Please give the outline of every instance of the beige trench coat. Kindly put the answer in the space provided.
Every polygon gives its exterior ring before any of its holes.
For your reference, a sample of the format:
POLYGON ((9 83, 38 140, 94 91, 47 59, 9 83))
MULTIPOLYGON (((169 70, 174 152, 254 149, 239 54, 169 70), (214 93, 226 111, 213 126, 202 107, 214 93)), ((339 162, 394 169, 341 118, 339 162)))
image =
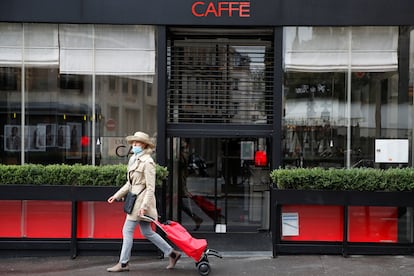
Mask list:
POLYGON ((127 173, 127 181, 113 196, 118 200, 123 199, 130 190, 133 193, 138 194, 143 191, 137 198, 132 213, 127 215, 127 219, 135 221, 140 220, 145 220, 138 216, 140 209, 146 209, 145 214, 157 220, 158 216, 156 205, 155 191, 156 175, 156 168, 154 160, 151 156, 152 150, 148 149, 144 151, 144 153, 137 158, 133 154, 129 161, 127 173))

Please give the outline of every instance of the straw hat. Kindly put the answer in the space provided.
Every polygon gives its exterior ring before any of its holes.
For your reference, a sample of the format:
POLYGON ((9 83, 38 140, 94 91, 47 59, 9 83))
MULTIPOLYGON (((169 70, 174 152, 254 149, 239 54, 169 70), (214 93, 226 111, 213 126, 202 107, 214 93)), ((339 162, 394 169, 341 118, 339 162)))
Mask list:
POLYGON ((130 144, 134 141, 138 141, 146 144, 151 148, 155 148, 155 146, 152 139, 149 136, 149 135, 143 132, 135 132, 135 134, 130 136, 127 136, 126 139, 129 144, 130 144))

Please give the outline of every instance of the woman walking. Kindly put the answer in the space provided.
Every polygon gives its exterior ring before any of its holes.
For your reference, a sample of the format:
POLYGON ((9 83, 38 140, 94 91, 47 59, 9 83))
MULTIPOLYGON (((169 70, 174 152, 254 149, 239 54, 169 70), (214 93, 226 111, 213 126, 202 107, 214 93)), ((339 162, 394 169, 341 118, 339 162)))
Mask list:
POLYGON ((155 163, 151 155, 155 146, 149 136, 143 132, 137 132, 133 135, 126 137, 127 142, 132 145, 133 154, 130 158, 128 163, 127 182, 115 194, 108 198, 108 203, 112 203, 116 200, 120 200, 126 196, 128 192, 138 195, 131 213, 127 215, 122 231, 123 235, 123 242, 119 262, 115 265, 107 269, 108 272, 120 272, 129 270, 129 263, 133 242, 133 234, 137 225, 139 225, 142 235, 154 244, 163 252, 165 256, 169 256, 169 263, 166 269, 173 269, 182 254, 175 250, 158 234, 152 229, 149 221, 142 216, 146 215, 156 219, 158 215, 156 207, 155 191, 156 171, 155 163))

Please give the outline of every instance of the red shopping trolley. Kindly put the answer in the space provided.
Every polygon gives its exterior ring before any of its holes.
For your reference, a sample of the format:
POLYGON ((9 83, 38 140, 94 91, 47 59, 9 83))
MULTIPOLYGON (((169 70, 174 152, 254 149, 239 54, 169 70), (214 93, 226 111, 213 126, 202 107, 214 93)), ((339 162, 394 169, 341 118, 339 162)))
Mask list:
POLYGON ((222 258, 221 254, 218 251, 208 248, 207 239, 199 239, 192 237, 190 233, 179 223, 174 221, 167 221, 166 223, 162 223, 148 216, 144 216, 153 222, 159 229, 165 233, 166 237, 189 257, 191 257, 195 262, 196 267, 200 275, 208 275, 211 270, 208 258, 211 255, 220 258, 222 258))

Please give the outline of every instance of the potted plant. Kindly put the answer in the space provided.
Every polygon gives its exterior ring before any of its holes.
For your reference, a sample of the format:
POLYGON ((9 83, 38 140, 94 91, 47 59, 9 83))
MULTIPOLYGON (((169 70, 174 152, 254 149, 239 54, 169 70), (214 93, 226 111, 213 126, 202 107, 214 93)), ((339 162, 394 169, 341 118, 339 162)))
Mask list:
MULTIPOLYGON (((47 185, 52 186, 112 186, 116 187, 124 184, 126 179, 127 166, 122 164, 116 165, 95 166, 78 164, 72 165, 58 164, 60 165, 39 165, 35 164, 17 165, 0 165, 0 185, 28 185, 43 186, 47 185)), ((167 168, 156 163, 156 185, 161 186, 163 181, 167 179, 169 173, 167 168)))
POLYGON ((302 168, 296 169, 276 169, 271 172, 270 176, 272 181, 278 189, 309 190, 354 191, 380 191, 389 192, 414 191, 414 168, 396 168, 386 169, 362 168, 346 169, 302 168))
POLYGON ((167 167, 156 164, 156 186, 160 187, 161 185, 162 187, 163 182, 168 178, 169 172, 167 167))
POLYGON ((388 169, 358 168, 349 169, 299 168, 297 169, 276 169, 269 174, 273 183, 272 192, 272 205, 275 220, 273 226, 274 247, 273 254, 287 253, 322 252, 328 254, 341 254, 345 256, 349 254, 409 254, 412 243, 412 227, 413 215, 411 211, 414 204, 414 168, 392 168, 388 169), (293 225, 295 232, 284 232, 286 225, 293 225))
MULTIPOLYGON (((2 231, 0 236, 3 240, 0 245, 7 252, 13 252, 17 249, 39 251, 63 252, 69 250, 72 257, 76 257, 78 250, 112 250, 118 246, 112 239, 119 239, 120 231, 123 221, 122 203, 118 202, 119 208, 113 206, 109 207, 106 202, 107 198, 126 182, 127 165, 117 165, 94 166, 86 165, 42 165, 28 164, 26 165, 0 165, 0 207, 4 209, 9 208, 7 222, 2 225, 2 231), (20 236, 23 231, 36 234, 38 238, 32 239, 33 235, 20 236), (48 225, 52 221, 57 227, 36 227, 40 225, 48 225), (101 226, 96 228, 97 232, 91 231, 97 225, 101 226), (21 225, 21 221, 31 221, 21 225), (53 216, 57 212, 60 216, 53 216)), ((168 176, 168 168, 156 164, 156 192, 162 187, 162 183, 168 176)), ((143 246, 136 246, 136 250, 155 250, 145 240, 138 238, 133 242, 143 246)))

